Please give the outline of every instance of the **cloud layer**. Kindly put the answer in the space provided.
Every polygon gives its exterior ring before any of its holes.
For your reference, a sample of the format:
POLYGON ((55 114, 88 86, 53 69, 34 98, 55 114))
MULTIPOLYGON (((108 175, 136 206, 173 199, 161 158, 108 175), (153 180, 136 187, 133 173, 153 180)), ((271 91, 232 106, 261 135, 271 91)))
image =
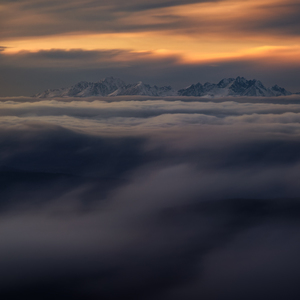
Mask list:
POLYGON ((81 80, 94 81, 112 75, 133 82, 141 80, 152 85, 172 85, 176 90, 197 82, 217 82, 223 78, 242 76, 261 80, 268 86, 278 84, 293 92, 300 92, 298 79, 300 64, 299 32, 300 8, 298 1, 257 0, 253 1, 220 0, 129 1, 35 0, 13 1, 3 0, 0 4, 0 82, 0 145, 0 299, 104 299, 160 300, 299 299, 300 201, 299 173, 300 163, 300 99, 297 95, 276 98, 229 98, 215 99, 171 97, 166 98, 132 97, 39 100, 28 96, 52 88, 68 87, 81 80))
POLYGON ((291 299, 299 299, 299 243, 300 189, 298 184, 300 160, 300 110, 298 97, 275 99, 256 99, 256 104, 245 98, 210 100, 170 98, 166 100, 153 100, 142 97, 122 97, 79 101, 75 99, 59 99, 48 101, 36 101, 30 98, 2 98, 0 104, 0 155, 1 273, 0 294, 2 298, 16 299, 27 297, 34 299, 120 299, 120 297, 134 299, 261 299, 265 298, 280 299, 285 296, 291 299))
POLYGON ((235 35, 245 31, 250 35, 299 35, 298 27, 299 3, 293 0, 283 2, 272 0, 241 2, 230 0, 216 1, 212 0, 196 1, 153 1, 149 2, 145 1, 109 1, 65 1, 61 3, 55 0, 45 1, 26 0, 21 2, 13 1, 2 1, 1 7, 4 12, 2 22, 5 29, 2 33, 2 37, 17 37, 47 35, 82 31, 91 32, 120 32, 167 31, 174 32, 178 30, 182 33, 201 35, 206 32, 215 33, 225 32, 229 35, 235 35), (198 31, 194 30, 198 25, 198 31), (22 22, 23 26, 18 26, 22 22))

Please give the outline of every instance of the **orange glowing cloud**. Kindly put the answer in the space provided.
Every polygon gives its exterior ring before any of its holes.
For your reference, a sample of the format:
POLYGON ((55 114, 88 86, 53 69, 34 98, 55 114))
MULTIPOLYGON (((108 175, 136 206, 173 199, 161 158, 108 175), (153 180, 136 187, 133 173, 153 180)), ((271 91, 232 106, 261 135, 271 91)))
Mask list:
POLYGON ((184 0, 163 1, 129 0, 96 1, 92 0, 66 0, 62 2, 58 0, 37 0, 5 1, 0 4, 1 13, 0 52, 3 64, 7 66, 16 65, 27 67, 31 66, 50 68, 68 68, 89 66, 88 68, 114 67, 119 64, 124 67, 150 61, 170 60, 173 65, 216 65, 229 62, 251 61, 270 67, 274 65, 299 65, 300 50, 300 3, 296 0, 256 0, 184 0))
POLYGON ((59 9, 48 7, 40 7, 37 2, 27 0, 29 8, 16 3, 0 6, 7 14, 11 15, 10 19, 5 18, 6 28, 15 27, 32 30, 22 36, 15 35, 3 37, 0 41, 1 45, 6 46, 5 52, 10 53, 22 51, 37 52, 41 50, 62 49, 68 50, 80 48, 87 51, 98 50, 120 49, 137 52, 150 51, 154 53, 167 53, 180 56, 187 62, 236 58, 246 55, 254 56, 262 49, 296 48, 300 44, 300 37, 292 34, 288 35, 283 39, 281 35, 285 28, 276 31, 273 23, 280 12, 282 21, 286 16, 294 17, 293 10, 300 7, 293 5, 293 1, 288 1, 284 7, 279 0, 242 1, 230 0, 226 1, 183 4, 177 1, 176 5, 135 11, 119 10, 112 5, 95 7, 82 6, 82 1, 67 2, 59 5, 59 9), (91 13, 92 9, 107 12, 108 18, 90 20, 86 19, 86 15, 91 13), (57 34, 66 23, 69 32, 57 34), (69 5, 75 15, 72 20, 68 12, 69 5), (65 11, 65 19, 57 18, 65 11), (16 14, 12 16, 12 9, 16 9, 16 14), (83 16, 75 18, 80 11, 83 16), (23 14, 19 16, 21 6, 23 14), (112 24, 109 31, 107 24, 112 24), (33 30, 33 26, 38 27, 33 30))
POLYGON ((85 34, 50 36, 38 38, 28 38, 6 41, 7 48, 3 49, 4 54, 10 54, 17 53, 21 51, 37 52, 41 50, 61 49, 65 50, 80 49, 88 51, 119 49, 138 53, 143 52, 151 52, 160 55, 176 55, 182 57, 182 60, 190 63, 211 60, 220 60, 238 58, 246 56, 256 57, 265 54, 272 55, 276 49, 276 56, 286 56, 289 50, 289 57, 297 58, 296 54, 299 48, 298 44, 294 41, 287 41, 278 45, 270 44, 261 44, 257 42, 248 42, 240 43, 237 41, 233 41, 226 43, 215 41, 203 41, 188 37, 170 36, 167 40, 164 35, 158 35, 154 33, 149 32, 145 33, 127 33, 105 34, 85 34))

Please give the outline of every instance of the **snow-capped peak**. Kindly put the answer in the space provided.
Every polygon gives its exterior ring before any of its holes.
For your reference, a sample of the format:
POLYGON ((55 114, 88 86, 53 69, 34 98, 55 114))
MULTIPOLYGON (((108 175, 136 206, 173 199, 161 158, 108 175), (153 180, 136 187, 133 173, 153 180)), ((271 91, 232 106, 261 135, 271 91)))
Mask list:
POLYGON ((92 82, 82 81, 68 88, 64 88, 49 90, 34 96, 41 98, 66 97, 79 97, 102 96, 134 95, 157 96, 174 96, 178 95, 183 96, 208 96, 212 97, 229 96, 284 96, 293 94, 275 84, 272 88, 265 87, 261 81, 255 79, 251 80, 239 76, 235 78, 223 78, 218 84, 207 82, 204 85, 199 82, 191 85, 186 88, 176 91, 169 86, 157 87, 146 84, 141 81, 134 84, 126 84, 122 79, 111 77, 106 77, 95 83, 92 82))

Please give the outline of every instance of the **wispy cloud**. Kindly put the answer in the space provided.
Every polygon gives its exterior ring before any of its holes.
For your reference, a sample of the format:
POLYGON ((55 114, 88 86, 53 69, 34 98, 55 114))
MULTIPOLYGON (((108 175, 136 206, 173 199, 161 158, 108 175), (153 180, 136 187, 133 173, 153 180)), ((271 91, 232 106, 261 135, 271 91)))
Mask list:
POLYGON ((177 1, 153 2, 149 3, 141 1, 126 1, 126 3, 118 1, 105 2, 87 1, 66 1, 62 3, 55 1, 42 2, 32 1, 13 2, 9 1, 2 3, 2 8, 6 13, 2 22, 11 25, 1 34, 8 37, 17 36, 34 36, 83 31, 100 32, 165 31, 174 34, 178 31, 183 33, 200 35, 215 34, 226 37, 237 34, 248 33, 251 37, 263 35, 297 35, 299 8, 299 3, 292 0, 284 3, 272 0, 244 2, 228 0, 229 1, 177 1), (166 16, 172 16, 177 18, 170 18, 166 16), (18 26, 21 21, 23 26, 18 26))

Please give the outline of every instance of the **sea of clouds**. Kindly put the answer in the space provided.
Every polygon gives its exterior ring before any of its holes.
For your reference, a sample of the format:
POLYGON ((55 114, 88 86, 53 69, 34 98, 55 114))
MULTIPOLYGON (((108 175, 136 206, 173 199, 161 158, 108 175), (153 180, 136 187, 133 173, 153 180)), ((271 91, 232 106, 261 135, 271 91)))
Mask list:
POLYGON ((299 299, 300 249, 300 100, 298 96, 283 98, 230 98, 216 99, 171 97, 160 99, 130 96, 111 98, 68 98, 38 101, 34 98, 0 98, 0 296, 4 299, 109 299, 223 299, 299 299))

